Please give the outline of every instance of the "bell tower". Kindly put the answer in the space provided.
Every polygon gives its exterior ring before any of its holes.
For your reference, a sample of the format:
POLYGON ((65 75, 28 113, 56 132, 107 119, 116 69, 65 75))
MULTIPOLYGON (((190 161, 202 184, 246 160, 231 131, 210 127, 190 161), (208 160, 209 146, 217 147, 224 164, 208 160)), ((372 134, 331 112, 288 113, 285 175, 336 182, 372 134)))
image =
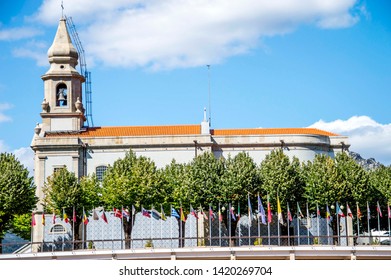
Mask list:
POLYGON ((48 60, 50 64, 50 69, 41 77, 44 82, 44 98, 42 104, 42 110, 41 114, 42 120, 42 128, 43 132, 80 131, 86 119, 84 113, 85 111, 82 102, 82 84, 86 80, 75 68, 78 63, 78 55, 77 51, 73 45, 67 28, 66 19, 61 17, 54 40, 48 51, 48 60))

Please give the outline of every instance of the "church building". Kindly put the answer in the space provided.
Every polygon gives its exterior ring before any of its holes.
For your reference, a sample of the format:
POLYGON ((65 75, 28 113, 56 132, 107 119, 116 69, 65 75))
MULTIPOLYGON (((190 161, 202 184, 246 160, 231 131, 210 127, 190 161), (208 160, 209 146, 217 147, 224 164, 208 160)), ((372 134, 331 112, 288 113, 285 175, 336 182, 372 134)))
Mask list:
MULTIPOLYGON (((73 44, 67 28, 66 19, 62 18, 59 22, 58 28, 52 44, 48 51, 49 70, 41 77, 44 83, 44 87, 41 116, 41 123, 37 124, 31 146, 35 154, 34 180, 37 187, 36 194, 39 199, 43 199, 42 189, 48 177, 57 169, 65 167, 79 178, 94 173, 101 179, 108 165, 112 165, 115 160, 124 157, 125 153, 131 149, 138 155, 142 155, 152 159, 158 167, 163 167, 174 159, 178 162, 185 163, 189 162, 196 156, 205 152, 212 152, 217 157, 224 157, 233 156, 244 151, 248 153, 258 165, 273 149, 282 148, 289 157, 297 156, 301 161, 311 160, 318 154, 326 154, 332 157, 338 152, 346 150, 349 146, 347 137, 312 128, 280 128, 226 129, 211 128, 205 113, 200 115, 200 123, 175 125, 155 126, 122 126, 114 127, 100 126, 90 127, 85 125, 86 120, 82 89, 85 77, 76 70, 79 57, 78 53, 73 44)), ((42 204, 38 202, 36 214, 37 225, 34 229, 33 242, 40 242, 43 238, 40 219, 43 211, 42 204)))

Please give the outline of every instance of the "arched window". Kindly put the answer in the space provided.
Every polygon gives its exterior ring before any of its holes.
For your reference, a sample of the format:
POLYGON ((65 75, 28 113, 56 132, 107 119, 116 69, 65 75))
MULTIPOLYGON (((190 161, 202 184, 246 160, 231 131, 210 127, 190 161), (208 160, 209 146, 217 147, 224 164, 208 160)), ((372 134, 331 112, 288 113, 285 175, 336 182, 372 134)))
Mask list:
POLYGON ((105 173, 107 169, 107 166, 101 165, 103 166, 100 166, 96 167, 96 176, 99 182, 100 180, 100 182, 104 180, 103 179, 105 173))
POLYGON ((66 233, 66 230, 64 226, 60 224, 56 224, 50 229, 50 233, 56 234, 61 233, 66 233))
POLYGON ((61 83, 57 85, 56 94, 56 106, 61 107, 67 106, 67 94, 68 96, 67 86, 63 83, 61 83))

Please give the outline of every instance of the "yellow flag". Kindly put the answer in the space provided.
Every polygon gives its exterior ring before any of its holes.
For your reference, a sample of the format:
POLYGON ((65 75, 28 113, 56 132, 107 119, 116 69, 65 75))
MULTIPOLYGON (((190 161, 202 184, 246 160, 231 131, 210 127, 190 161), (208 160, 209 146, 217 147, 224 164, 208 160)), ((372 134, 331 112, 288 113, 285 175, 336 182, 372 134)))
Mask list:
POLYGON ((283 220, 282 212, 280 203, 279 198, 277 195, 277 209, 278 217, 278 221, 282 224, 284 223, 283 220))

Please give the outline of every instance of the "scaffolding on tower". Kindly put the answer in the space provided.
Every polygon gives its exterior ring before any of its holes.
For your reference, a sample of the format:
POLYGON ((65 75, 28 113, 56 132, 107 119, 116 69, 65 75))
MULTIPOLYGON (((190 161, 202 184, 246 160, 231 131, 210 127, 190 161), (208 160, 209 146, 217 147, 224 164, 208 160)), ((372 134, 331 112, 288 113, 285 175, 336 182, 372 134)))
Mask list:
POLYGON ((85 114, 87 123, 87 127, 94 127, 92 115, 92 100, 91 77, 91 72, 88 72, 85 57, 85 53, 74 24, 72 18, 73 17, 66 17, 65 15, 66 22, 74 43, 76 47, 79 57, 80 72, 84 76, 85 80, 85 84, 84 96, 83 100, 85 101, 84 108, 85 106, 85 114))

